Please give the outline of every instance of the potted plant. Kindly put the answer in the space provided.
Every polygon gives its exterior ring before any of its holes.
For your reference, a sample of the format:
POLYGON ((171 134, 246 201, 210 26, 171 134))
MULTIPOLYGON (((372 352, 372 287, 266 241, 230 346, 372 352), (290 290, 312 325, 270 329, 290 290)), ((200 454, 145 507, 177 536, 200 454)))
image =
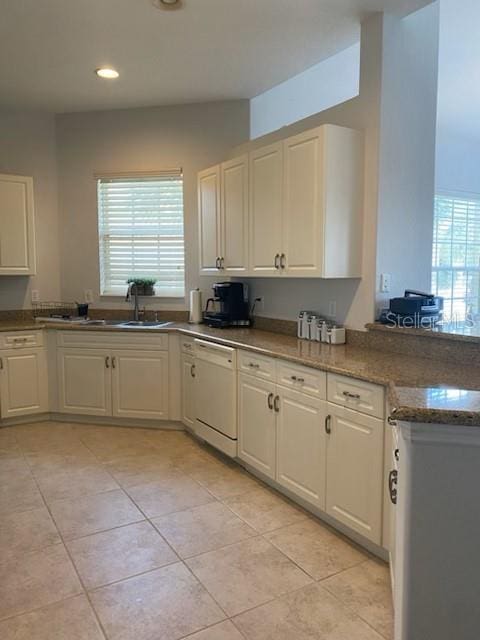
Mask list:
POLYGON ((132 288, 132 292, 139 296, 153 296, 155 293, 154 285, 156 284, 156 279, 152 278, 144 277, 132 277, 127 280, 127 284, 132 288))

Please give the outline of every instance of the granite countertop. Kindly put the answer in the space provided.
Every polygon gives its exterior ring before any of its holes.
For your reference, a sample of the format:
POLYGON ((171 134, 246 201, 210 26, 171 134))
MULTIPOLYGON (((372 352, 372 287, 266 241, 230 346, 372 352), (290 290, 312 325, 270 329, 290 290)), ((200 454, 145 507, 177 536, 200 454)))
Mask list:
POLYGON ((157 329, 147 328, 128 329, 109 325, 84 325, 80 324, 19 322, 0 322, 0 331, 47 329, 102 331, 123 331, 139 333, 166 332, 177 332, 194 337, 209 339, 220 344, 248 350, 268 356, 280 358, 317 369, 350 376, 387 387, 390 406, 397 420, 426 423, 437 423, 480 426, 480 367, 468 367, 446 360, 419 357, 349 345, 331 345, 300 340, 295 337, 251 328, 237 329, 216 329, 201 325, 173 322, 157 329))

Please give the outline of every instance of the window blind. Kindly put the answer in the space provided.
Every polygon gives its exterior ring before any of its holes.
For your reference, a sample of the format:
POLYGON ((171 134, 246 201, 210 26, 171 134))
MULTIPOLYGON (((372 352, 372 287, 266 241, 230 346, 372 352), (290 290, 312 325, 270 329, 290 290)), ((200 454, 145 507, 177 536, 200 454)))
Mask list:
POLYGON ((180 171, 171 171, 156 176, 106 177, 97 180, 101 292, 105 295, 125 295, 127 287, 126 280, 131 277, 150 277, 156 279, 155 294, 164 297, 183 297, 185 292, 184 277, 185 270, 183 208, 183 179, 180 171))
POLYGON ((462 322, 469 318, 476 320, 480 313, 480 196, 439 194, 435 198, 434 223, 432 281, 433 293, 444 297, 444 316, 447 321, 462 322))

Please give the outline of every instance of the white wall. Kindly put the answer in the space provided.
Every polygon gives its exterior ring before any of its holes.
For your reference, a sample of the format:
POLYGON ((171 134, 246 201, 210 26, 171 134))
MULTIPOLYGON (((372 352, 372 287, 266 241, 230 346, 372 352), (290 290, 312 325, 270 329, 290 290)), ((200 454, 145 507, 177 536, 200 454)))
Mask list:
POLYGON ((377 294, 377 306, 386 306, 389 298, 402 295, 406 288, 429 291, 431 282, 431 252, 433 233, 433 212, 435 172, 435 152, 438 58, 439 14, 438 1, 401 20, 386 16, 384 27, 384 51, 382 79, 381 126, 379 164, 379 188, 377 240, 377 290, 381 273, 391 274, 391 288, 389 293, 377 294))
POLYGON ((254 139, 346 101, 358 95, 359 91, 360 56, 360 43, 357 43, 267 91, 253 98, 250 102, 250 138, 254 139))
POLYGON ((474 195, 480 195, 480 139, 474 135, 466 136, 464 132, 453 129, 446 129, 440 126, 437 130, 436 163, 436 191, 463 192, 474 195))
POLYGON ((32 277, 18 276, 0 276, 0 309, 19 309, 31 307, 31 289, 38 289, 43 300, 57 300, 60 295, 60 271, 59 254, 55 133, 53 116, 14 112, 0 111, 0 173, 6 173, 33 176, 36 225, 37 275, 32 277))
MULTIPOLYGON (((182 166, 184 173, 184 195, 186 262, 186 291, 198 286, 207 291, 216 278, 200 278, 198 274, 197 197, 197 172, 224 159, 229 149, 247 139, 249 134, 249 113, 248 100, 177 106, 61 115, 57 117, 57 129, 61 217, 62 225, 61 241, 62 259, 62 296, 67 300, 83 299, 84 289, 92 289, 96 298, 94 307, 121 308, 131 306, 122 299, 112 297, 99 299, 99 270, 95 171, 145 171, 182 166)), ((151 308, 186 309, 185 299, 152 300, 151 308)))

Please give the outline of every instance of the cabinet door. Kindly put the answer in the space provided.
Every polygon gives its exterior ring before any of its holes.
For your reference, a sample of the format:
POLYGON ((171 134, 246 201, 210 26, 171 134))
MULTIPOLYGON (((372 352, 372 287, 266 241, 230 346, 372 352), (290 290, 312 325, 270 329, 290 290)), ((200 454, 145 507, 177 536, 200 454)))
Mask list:
POLYGON ((249 245, 250 261, 250 274, 263 276, 276 275, 280 273, 279 259, 282 252, 281 246, 282 236, 282 186, 283 152, 282 141, 264 148, 255 151, 250 154, 249 187, 250 221, 249 245))
POLYGON ((181 402, 181 417, 183 424, 193 429, 195 420, 194 397, 195 367, 195 362, 194 358, 188 355, 182 355, 182 379, 181 402))
POLYGON ((220 250, 220 168, 219 165, 198 173, 198 202, 199 224, 199 247, 200 273, 217 273, 221 251, 220 250))
POLYGON ((112 352, 112 377, 113 415, 117 417, 154 419, 168 419, 168 352, 154 351, 121 350, 112 352))
POLYGON ((48 399, 46 355, 44 349, 20 350, 16 351, 4 352, 0 359, 2 368, 0 377, 1 405, 1 418, 7 418, 44 412, 48 411, 48 399))
POLYGON ((239 392, 239 448, 239 457, 247 463, 271 478, 275 479, 276 429, 276 415, 273 409, 273 400, 275 393, 275 384, 240 373, 238 386, 239 392))
POLYGON ((111 357, 108 351, 93 349, 58 349, 59 411, 64 413, 81 414, 101 416, 112 416, 111 393, 111 357))
POLYGON ((328 412, 330 416, 330 433, 327 437, 327 513, 338 520, 377 544, 381 544, 382 520, 383 454, 384 424, 382 420, 372 417, 328 403, 328 412))
POLYGON ((226 272, 245 274, 248 269, 248 155, 243 156, 222 164, 221 169, 221 247, 222 269, 226 272))
POLYGON ((36 270, 35 259, 34 217, 33 198, 33 181, 30 177, 7 175, 0 175, 0 275, 34 275, 36 270))
POLYGON ((285 257, 281 263, 286 265, 284 271, 288 276, 322 276, 323 234, 323 205, 322 182, 323 165, 322 148, 322 129, 315 129, 287 139, 283 142, 284 160, 284 195, 283 218, 283 250, 285 257))
POLYGON ((326 437, 325 430, 326 402, 286 388, 277 387, 277 392, 280 397, 280 409, 277 418, 277 480, 279 484, 306 501, 321 509, 325 509, 326 457, 326 437))

